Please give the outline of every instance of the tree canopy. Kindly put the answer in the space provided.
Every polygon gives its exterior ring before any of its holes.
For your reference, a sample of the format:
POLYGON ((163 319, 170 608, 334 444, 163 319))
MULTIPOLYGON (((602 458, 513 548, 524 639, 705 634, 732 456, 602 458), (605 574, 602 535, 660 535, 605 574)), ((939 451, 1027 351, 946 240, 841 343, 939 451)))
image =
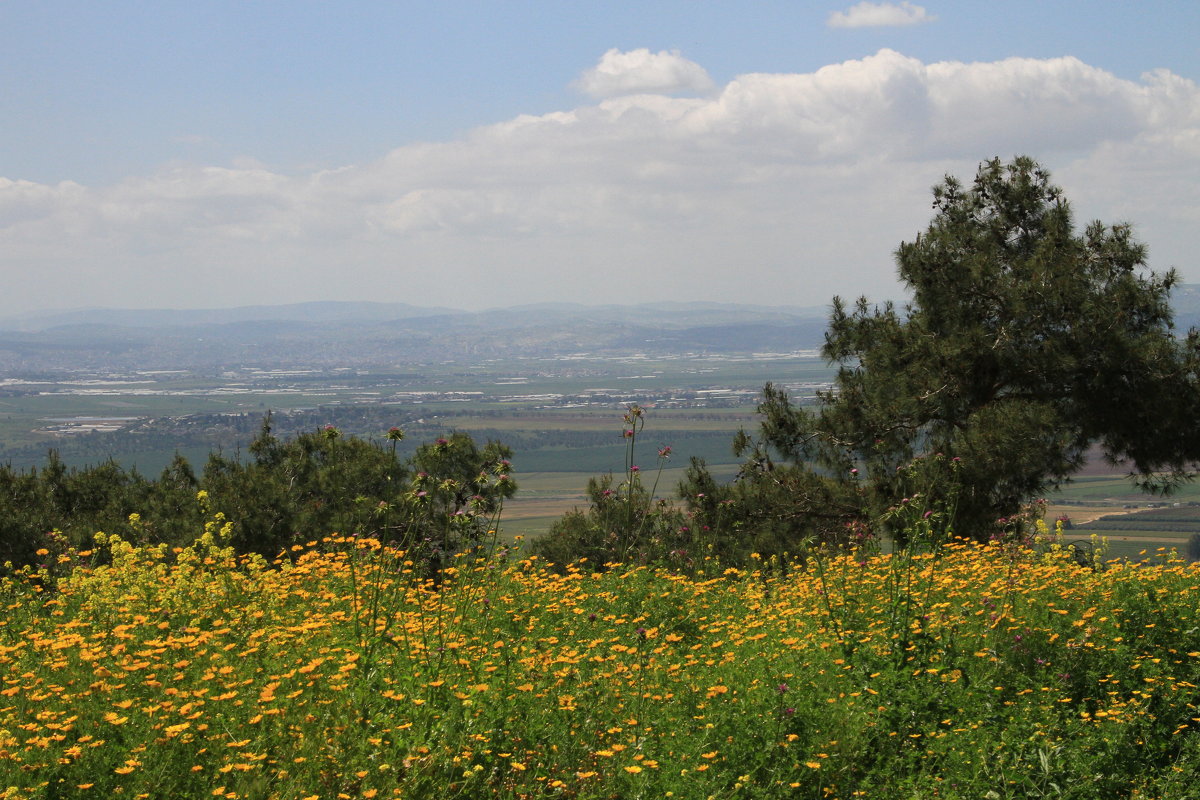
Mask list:
POLYGON ((136 541, 186 546, 203 530, 213 511, 232 521, 230 543, 240 551, 272 556, 292 546, 332 534, 367 535, 404 547, 434 570, 443 556, 483 542, 494 530, 503 502, 516 492, 508 446, 491 440, 480 449, 469 434, 458 432, 419 447, 411 459, 400 458, 395 447, 405 434, 394 427, 380 440, 344 435, 332 425, 284 439, 274 436, 269 412, 246 455, 211 452, 199 476, 179 454, 156 481, 111 461, 85 468, 68 468, 52 449, 44 468, 25 472, 0 464, 0 564, 52 564, 56 549, 89 546, 98 529, 136 541))
POLYGON ((982 538, 995 534, 997 521, 1015 514, 1022 504, 1070 478, 1094 445, 1144 486, 1167 491, 1192 477, 1190 466, 1200 455, 1194 421, 1200 408, 1200 340, 1194 330, 1181 338, 1175 333, 1169 295, 1178 278, 1172 270, 1158 275, 1146 267, 1147 252, 1128 224, 1091 223, 1077 234, 1068 202, 1045 169, 1027 157, 983 162, 970 186, 950 176, 933 189, 933 218, 926 230, 896 250, 899 277, 912 296, 906 305, 834 302, 822 355, 838 367, 834 388, 810 408, 794 405, 784 393, 769 384, 760 410, 764 416, 759 438, 740 443, 749 457, 733 495, 790 497, 767 516, 813 527, 812 513, 832 517, 824 535, 856 519, 877 521, 920 492, 922 506, 953 514, 957 531, 982 538))

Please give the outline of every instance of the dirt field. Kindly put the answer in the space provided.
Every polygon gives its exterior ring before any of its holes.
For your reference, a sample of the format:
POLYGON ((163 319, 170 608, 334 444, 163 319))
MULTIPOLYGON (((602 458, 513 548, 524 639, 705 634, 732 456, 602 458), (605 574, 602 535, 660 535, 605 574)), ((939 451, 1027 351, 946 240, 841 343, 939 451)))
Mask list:
POLYGON ((1145 509, 1144 507, 1131 509, 1110 505, 1067 505, 1049 504, 1047 508, 1045 519, 1048 525, 1053 526, 1054 521, 1064 515, 1070 518, 1074 524, 1082 524, 1093 521, 1105 516, 1116 515, 1133 514, 1145 509))

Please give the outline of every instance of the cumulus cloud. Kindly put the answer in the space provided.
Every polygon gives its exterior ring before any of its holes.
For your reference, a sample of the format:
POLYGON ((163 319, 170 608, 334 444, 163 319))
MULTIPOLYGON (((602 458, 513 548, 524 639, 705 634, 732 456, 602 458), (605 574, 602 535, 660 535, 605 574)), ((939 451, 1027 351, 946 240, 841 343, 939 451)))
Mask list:
POLYGON ((928 14, 924 7, 915 5, 905 0, 899 4, 883 2, 877 3, 865 0, 844 11, 836 11, 831 13, 828 19, 828 26, 838 28, 881 27, 894 27, 907 26, 929 22, 936 20, 936 16, 928 14))
POLYGON ((0 246, 11 269, 20 271, 21 301, 26 307, 131 303, 121 298, 153 296, 161 306, 329 299, 385 298, 470 308, 539 300, 626 302, 675 298, 822 305, 834 294, 895 295, 893 251, 929 219, 929 188, 948 172, 969 180, 980 159, 1026 153, 1050 167, 1083 219, 1137 222, 1157 267, 1190 264, 1200 212, 1200 86, 1165 70, 1127 81, 1074 58, 925 63, 892 50, 881 52, 807 73, 742 75, 704 96, 673 96, 678 80, 658 92, 641 87, 569 109, 517 117, 478 129, 457 140, 401 146, 378 161, 304 175, 281 175, 251 161, 227 166, 177 166, 110 186, 50 185, 0 179, 0 246))
POLYGON ((644 48, 623 52, 612 48, 604 54, 596 66, 584 72, 576 82, 576 87, 590 96, 599 98, 642 93, 673 94, 683 92, 708 92, 714 85, 709 75, 699 64, 682 57, 678 51, 662 51, 654 53, 644 48))

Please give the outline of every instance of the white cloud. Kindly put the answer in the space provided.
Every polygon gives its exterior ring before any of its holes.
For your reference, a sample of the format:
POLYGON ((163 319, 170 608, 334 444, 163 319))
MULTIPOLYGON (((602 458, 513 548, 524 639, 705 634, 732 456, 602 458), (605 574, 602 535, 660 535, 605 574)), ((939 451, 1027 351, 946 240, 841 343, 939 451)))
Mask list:
POLYGON ((330 298, 372 298, 472 308, 542 299, 623 302, 675 298, 821 305, 833 294, 895 294, 892 251, 929 221, 929 188, 949 171, 969 180, 981 158, 1028 153, 1050 167, 1083 219, 1136 222, 1157 266, 1190 266, 1200 212, 1200 87, 1164 70, 1130 82, 1073 58, 928 63, 885 49, 872 56, 800 74, 745 74, 705 97, 678 97, 644 90, 542 115, 526 115, 477 129, 459 140, 401 146, 379 161, 305 175, 282 175, 249 161, 229 167, 178 166, 110 186, 48 185, 0 179, 0 250, 21 291, 7 293, 8 308, 94 304, 218 305, 330 298))
POLYGON ((872 27, 895 27, 919 24, 937 20, 936 16, 928 14, 924 7, 915 5, 905 0, 897 4, 884 2, 876 3, 865 0, 844 11, 836 11, 831 13, 828 19, 828 27, 847 28, 872 27))
POLYGON ((672 94, 682 92, 705 92, 713 89, 713 82, 705 70, 698 64, 682 57, 678 51, 662 51, 654 53, 644 48, 623 52, 612 48, 604 54, 596 66, 584 72, 576 82, 577 88, 589 95, 598 98, 641 93, 672 94))

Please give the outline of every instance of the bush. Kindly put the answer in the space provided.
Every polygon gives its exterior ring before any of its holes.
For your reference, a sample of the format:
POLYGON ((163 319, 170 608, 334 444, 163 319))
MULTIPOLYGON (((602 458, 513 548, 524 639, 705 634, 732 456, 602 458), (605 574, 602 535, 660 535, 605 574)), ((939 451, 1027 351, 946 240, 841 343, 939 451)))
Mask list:
POLYGON ((211 504, 236 520, 229 542, 240 553, 256 553, 269 558, 286 549, 337 532, 421 545, 427 557, 434 560, 481 541, 494 527, 502 502, 516 491, 507 447, 494 441, 479 449, 469 435, 460 432, 419 448, 411 460, 397 458, 396 445, 404 434, 394 427, 379 441, 344 436, 331 425, 284 440, 274 436, 269 413, 246 458, 212 452, 199 478, 185 459, 179 455, 157 480, 148 479, 111 461, 89 468, 67 468, 52 450, 44 468, 23 472, 0 467, 0 561, 17 566, 46 563, 39 551, 56 552, 65 546, 86 549, 97 531, 118 535, 134 543, 187 547, 207 518, 194 497, 202 490, 211 504))

